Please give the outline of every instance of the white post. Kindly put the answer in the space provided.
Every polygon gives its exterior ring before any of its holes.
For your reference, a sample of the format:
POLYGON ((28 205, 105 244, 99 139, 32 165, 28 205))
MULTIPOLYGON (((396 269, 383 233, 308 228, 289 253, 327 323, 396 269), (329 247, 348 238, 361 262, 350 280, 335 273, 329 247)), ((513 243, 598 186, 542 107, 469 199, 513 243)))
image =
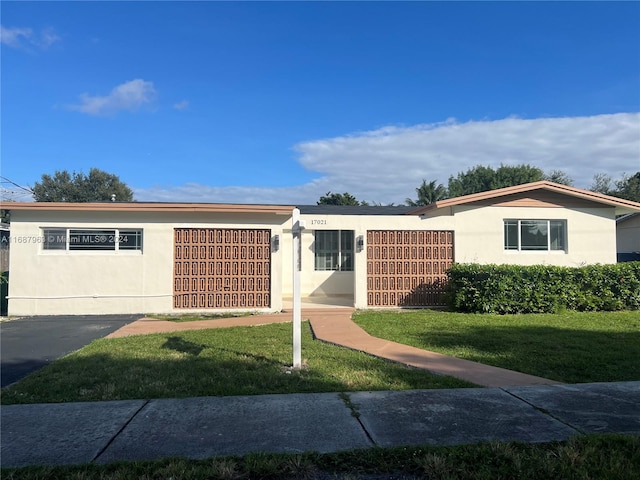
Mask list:
POLYGON ((300 279, 301 275, 301 234, 304 227, 300 222, 300 209, 294 208, 292 216, 293 252, 293 368, 297 369, 301 368, 301 283, 300 279))

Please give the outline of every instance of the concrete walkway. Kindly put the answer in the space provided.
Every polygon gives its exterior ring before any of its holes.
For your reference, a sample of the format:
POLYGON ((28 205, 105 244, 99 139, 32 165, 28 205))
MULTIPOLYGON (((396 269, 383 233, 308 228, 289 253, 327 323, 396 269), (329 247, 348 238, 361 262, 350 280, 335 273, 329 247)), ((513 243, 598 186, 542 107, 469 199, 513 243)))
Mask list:
POLYGON ((523 387, 363 392, 347 393, 348 401, 335 393, 215 397, 3 406, 1 410, 0 454, 3 468, 35 465, 106 464, 118 461, 138 461, 177 457, 199 459, 227 455, 243 455, 254 452, 273 453, 294 453, 312 451, 323 453, 375 447, 394 447, 414 445, 455 445, 494 441, 515 441, 533 443, 565 440, 582 434, 603 433, 640 434, 640 382, 620 382, 571 385, 552 385, 523 387))
MULTIPOLYGON (((342 307, 324 308, 304 308, 302 318, 309 321, 315 338, 325 342, 365 352, 369 354, 439 374, 452 376, 485 387, 497 387, 558 384, 559 382, 535 376, 465 360, 405 345, 371 336, 350 319, 355 309, 342 307)), ((133 322, 110 334, 107 338, 153 333, 163 333, 187 330, 257 325, 291 322, 292 314, 288 312, 283 313, 187 322, 175 322, 146 318, 133 322)))
POLYGON ((115 338, 156 333, 165 333, 216 328, 222 328, 246 326, 256 326, 274 323, 290 323, 293 316, 289 313, 276 313, 278 314, 256 315, 206 320, 200 320, 185 322, 175 322, 153 318, 145 317, 133 322, 106 336, 105 338, 115 338))
POLYGON ((457 358, 405 345, 371 336, 350 319, 354 309, 334 309, 329 311, 325 310, 304 310, 304 317, 309 319, 315 337, 320 340, 354 349, 363 351, 372 355, 401 363, 410 366, 427 370, 433 373, 452 376, 479 385, 487 387, 497 387, 560 384, 552 380, 457 358))

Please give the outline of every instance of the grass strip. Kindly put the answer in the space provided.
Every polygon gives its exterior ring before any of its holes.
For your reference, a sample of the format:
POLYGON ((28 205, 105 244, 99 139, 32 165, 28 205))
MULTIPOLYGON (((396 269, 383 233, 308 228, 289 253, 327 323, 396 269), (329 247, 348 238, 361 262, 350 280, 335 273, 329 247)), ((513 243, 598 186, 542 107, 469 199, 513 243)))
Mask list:
POLYGON ((392 478, 405 479, 489 480, 515 478, 522 480, 535 479, 611 480, 640 478, 640 437, 616 435, 590 435, 572 439, 568 441, 537 444, 509 443, 489 443, 448 447, 419 446, 383 449, 377 448, 326 454, 311 453, 295 454, 251 454, 243 457, 231 456, 203 460, 171 459, 156 461, 56 467, 32 467, 16 469, 2 469, 2 478, 6 480, 62 480, 73 479, 128 480, 134 478, 144 479, 227 480, 254 479, 340 479, 357 480, 392 478))

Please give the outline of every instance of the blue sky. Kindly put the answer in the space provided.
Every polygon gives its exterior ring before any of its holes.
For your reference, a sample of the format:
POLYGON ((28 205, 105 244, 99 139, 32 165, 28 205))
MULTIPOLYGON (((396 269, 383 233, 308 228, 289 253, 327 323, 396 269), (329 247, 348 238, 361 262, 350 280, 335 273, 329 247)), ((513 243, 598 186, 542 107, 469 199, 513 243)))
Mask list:
MULTIPOLYGON (((134 190, 136 200, 299 204, 313 203, 326 192, 349 192, 369 202, 404 203, 423 179, 446 183, 449 177, 476 165, 525 164, 568 172, 577 187, 590 188, 594 174, 605 173, 617 178, 640 170, 640 2, 45 2, 1 2, 1 175, 21 185, 33 185, 43 174, 61 170, 88 172, 93 166, 116 174, 134 190)), ((27 201, 4 183, 4 197, 27 201)))

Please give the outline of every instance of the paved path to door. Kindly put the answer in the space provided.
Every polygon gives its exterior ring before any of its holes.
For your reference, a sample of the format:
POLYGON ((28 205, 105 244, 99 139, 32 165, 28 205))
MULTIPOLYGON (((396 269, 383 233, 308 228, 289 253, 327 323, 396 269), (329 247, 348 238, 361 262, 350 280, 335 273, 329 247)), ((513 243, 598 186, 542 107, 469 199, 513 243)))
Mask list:
MULTIPOLYGON (((309 319, 315 339, 365 352, 369 354, 439 374, 452 376, 485 387, 528 386, 533 385, 550 385, 560 383, 548 379, 452 357, 378 338, 370 335, 351 320, 354 308, 309 308, 302 311, 302 319, 309 319)), ((109 338, 150 333, 162 333, 186 330, 256 325, 291 322, 292 316, 290 312, 275 314, 177 323, 164 320, 144 318, 125 326, 107 337, 109 338)))

